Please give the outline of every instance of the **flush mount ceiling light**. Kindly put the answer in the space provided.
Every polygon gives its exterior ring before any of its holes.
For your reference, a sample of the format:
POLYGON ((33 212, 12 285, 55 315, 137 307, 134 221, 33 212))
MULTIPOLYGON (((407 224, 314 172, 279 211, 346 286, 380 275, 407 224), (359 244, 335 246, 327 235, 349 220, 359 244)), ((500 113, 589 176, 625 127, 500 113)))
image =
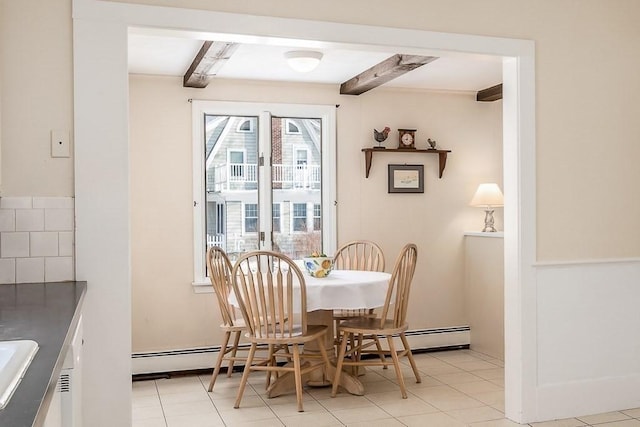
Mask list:
POLYGON ((309 72, 317 67, 322 57, 323 56, 321 52, 313 51, 289 51, 284 54, 288 64, 292 69, 298 72, 309 72))

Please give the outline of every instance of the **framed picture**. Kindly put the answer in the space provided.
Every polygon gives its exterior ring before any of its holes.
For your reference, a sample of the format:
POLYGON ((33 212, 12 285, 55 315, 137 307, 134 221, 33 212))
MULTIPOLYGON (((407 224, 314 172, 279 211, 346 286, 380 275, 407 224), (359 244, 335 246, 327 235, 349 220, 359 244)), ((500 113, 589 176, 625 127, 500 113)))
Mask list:
POLYGON ((388 164, 388 193, 424 193, 424 165, 400 165, 388 164))

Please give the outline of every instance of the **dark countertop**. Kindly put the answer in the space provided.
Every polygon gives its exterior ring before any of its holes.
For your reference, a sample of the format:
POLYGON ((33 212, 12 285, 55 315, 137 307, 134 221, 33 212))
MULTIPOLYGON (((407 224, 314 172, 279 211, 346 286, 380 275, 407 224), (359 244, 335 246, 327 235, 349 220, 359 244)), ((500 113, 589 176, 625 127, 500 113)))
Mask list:
POLYGON ((8 404, 0 413, 0 427, 28 427, 41 424, 47 411, 68 349, 80 317, 82 303, 86 290, 86 282, 54 282, 50 283, 16 284, 0 284, 0 340, 32 339, 39 344, 39 348, 25 375, 8 404))

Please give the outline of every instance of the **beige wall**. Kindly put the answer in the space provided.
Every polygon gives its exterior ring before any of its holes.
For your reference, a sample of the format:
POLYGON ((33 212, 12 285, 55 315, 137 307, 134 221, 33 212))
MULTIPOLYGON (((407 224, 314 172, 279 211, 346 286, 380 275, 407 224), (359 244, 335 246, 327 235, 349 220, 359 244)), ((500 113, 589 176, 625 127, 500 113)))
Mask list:
POLYGON ((0 0, 0 7, 0 67, 0 84, 2 124, 0 139, 2 143, 1 172, 2 196, 73 196, 73 158, 50 158, 50 130, 73 131, 72 88, 73 81, 72 66, 71 2, 67 0, 44 1, 40 0, 10 1, 0 0))
POLYGON ((337 86, 284 84, 215 80, 205 90, 183 89, 180 78, 141 76, 130 76, 133 290, 133 352, 213 345, 219 341, 218 319, 212 294, 194 294, 190 284, 193 279, 192 223, 191 105, 188 98, 296 103, 338 104, 338 233, 340 242, 362 237, 380 242, 387 257, 388 271, 392 268, 397 253, 406 242, 413 241, 419 246, 419 258, 410 311, 412 329, 465 325, 467 321, 463 300, 464 268, 463 232, 480 228, 484 217, 483 211, 467 206, 479 182, 502 180, 501 103, 477 103, 474 94, 420 92, 378 89, 359 97, 339 96, 337 86), (437 156, 412 154, 387 154, 375 156, 369 179, 364 178, 364 158, 360 148, 373 146, 372 129, 386 126, 394 129, 386 145, 391 148, 397 144, 397 128, 416 127, 418 143, 425 148, 427 136, 436 139, 441 147, 452 150, 443 178, 437 179, 437 156), (389 163, 412 163, 425 165, 425 194, 387 194, 387 167, 389 163))
POLYGON ((640 85, 636 70, 640 68, 640 57, 633 53, 640 50, 640 3, 635 0, 560 0, 556 1, 460 0, 453 2, 437 0, 407 0, 391 4, 383 0, 346 2, 334 0, 313 3, 290 0, 274 0, 259 2, 230 2, 222 0, 140 0, 132 3, 198 8, 221 11, 438 31, 529 39, 536 42, 537 185, 538 217, 537 253, 540 261, 632 257, 640 255, 640 198, 628 196, 637 193, 632 184, 640 181, 640 169, 633 164, 640 154, 640 144, 634 143, 640 134, 640 105, 637 101, 640 85))

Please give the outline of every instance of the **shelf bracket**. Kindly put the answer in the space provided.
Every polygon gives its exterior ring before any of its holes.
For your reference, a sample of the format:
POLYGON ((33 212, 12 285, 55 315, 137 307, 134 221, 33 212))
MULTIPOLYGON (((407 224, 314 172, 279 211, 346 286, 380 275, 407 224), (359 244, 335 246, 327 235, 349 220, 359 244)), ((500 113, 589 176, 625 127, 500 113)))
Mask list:
POLYGON ((364 148, 361 150, 365 155, 365 177, 368 178, 372 164, 374 152, 379 153, 392 152, 415 153, 438 154, 439 162, 439 177, 441 180, 447 161, 447 156, 452 150, 426 149, 386 149, 364 148))

